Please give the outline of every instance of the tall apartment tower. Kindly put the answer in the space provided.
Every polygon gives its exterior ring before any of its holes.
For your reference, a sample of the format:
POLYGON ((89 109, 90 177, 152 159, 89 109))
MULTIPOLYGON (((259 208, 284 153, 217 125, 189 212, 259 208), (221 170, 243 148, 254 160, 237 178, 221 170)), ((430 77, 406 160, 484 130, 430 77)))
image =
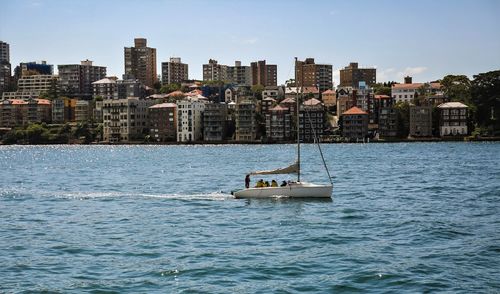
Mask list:
POLYGON ((263 86, 277 86, 277 65, 268 65, 265 60, 251 63, 252 82, 253 85, 257 85, 259 84, 263 86))
POLYGON ((87 59, 79 64, 62 65, 58 65, 59 79, 59 86, 64 95, 90 100, 93 94, 93 88, 92 83, 106 77, 106 67, 102 66, 94 66, 92 61, 87 59))
POLYGON ((225 65, 218 64, 218 61, 210 58, 208 64, 203 64, 203 80, 206 81, 227 81, 228 79, 228 67, 225 65))
POLYGON ((149 87, 153 87, 154 83, 157 82, 156 55, 156 49, 154 48, 147 47, 147 40, 144 38, 134 38, 134 47, 124 47, 125 70, 124 79, 138 79, 145 85, 149 87))
POLYGON ((10 55, 9 44, 5 42, 1 41, 0 42, 0 95, 10 87, 11 77, 11 72, 10 55))
POLYGON ((359 81, 364 81, 367 85, 372 86, 376 83, 376 68, 359 68, 357 62, 352 62, 343 69, 340 70, 340 82, 339 87, 348 87, 359 88, 359 81))
POLYGON ((316 64, 313 58, 306 58, 305 61, 301 61, 297 60, 295 66, 297 77, 297 87, 318 87, 319 91, 322 92, 333 88, 333 72, 332 65, 328 64, 316 64))
POLYGON ((177 57, 172 57, 169 62, 162 62, 162 84, 170 84, 175 83, 179 84, 188 79, 188 64, 182 63, 181 58, 177 57))

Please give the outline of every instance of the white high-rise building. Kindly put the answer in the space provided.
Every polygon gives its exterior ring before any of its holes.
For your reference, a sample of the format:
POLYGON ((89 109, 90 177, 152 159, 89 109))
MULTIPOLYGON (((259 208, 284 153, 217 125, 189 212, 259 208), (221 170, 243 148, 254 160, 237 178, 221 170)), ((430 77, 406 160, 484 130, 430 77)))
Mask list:
POLYGON ((201 101, 185 100, 178 100, 177 103, 177 109, 178 113, 177 118, 178 122, 177 127, 177 142, 185 142, 198 141, 203 139, 202 122, 203 114, 205 107, 205 103, 201 101))

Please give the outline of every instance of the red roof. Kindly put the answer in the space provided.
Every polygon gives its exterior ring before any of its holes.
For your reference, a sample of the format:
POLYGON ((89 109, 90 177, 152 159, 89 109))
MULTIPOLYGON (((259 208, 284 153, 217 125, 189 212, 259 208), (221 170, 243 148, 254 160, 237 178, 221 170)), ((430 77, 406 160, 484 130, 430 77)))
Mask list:
POLYGON ((375 95, 374 98, 377 99, 390 99, 391 97, 387 95, 375 95))
POLYGON ((272 111, 286 111, 290 110, 288 108, 277 105, 277 106, 274 107, 268 110, 272 111))
POLYGON ((357 107, 353 107, 343 113, 341 114, 344 115, 367 115, 367 113, 361 109, 357 107))
POLYGON ((330 89, 328 90, 327 90, 321 93, 324 95, 325 94, 335 94, 335 91, 334 91, 330 89))
POLYGON ((293 98, 287 98, 282 101, 280 102, 283 103, 296 103, 296 100, 293 98))
POLYGON ((319 99, 312 98, 308 100, 304 102, 303 101, 303 105, 311 106, 315 106, 316 105, 321 104, 321 101, 317 100, 319 99))
POLYGON ((181 91, 175 91, 170 93, 166 96, 168 97, 177 96, 184 96, 184 93, 181 91))

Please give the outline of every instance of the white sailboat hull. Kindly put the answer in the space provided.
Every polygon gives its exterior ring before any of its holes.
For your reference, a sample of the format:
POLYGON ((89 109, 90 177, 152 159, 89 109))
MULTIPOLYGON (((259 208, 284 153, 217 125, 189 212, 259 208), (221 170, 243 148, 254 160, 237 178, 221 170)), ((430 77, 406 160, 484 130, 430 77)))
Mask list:
POLYGON ((331 198, 333 187, 332 185, 319 185, 310 183, 302 182, 292 183, 284 187, 273 187, 253 188, 249 188, 233 192, 234 198, 263 198, 278 197, 303 198, 331 198))

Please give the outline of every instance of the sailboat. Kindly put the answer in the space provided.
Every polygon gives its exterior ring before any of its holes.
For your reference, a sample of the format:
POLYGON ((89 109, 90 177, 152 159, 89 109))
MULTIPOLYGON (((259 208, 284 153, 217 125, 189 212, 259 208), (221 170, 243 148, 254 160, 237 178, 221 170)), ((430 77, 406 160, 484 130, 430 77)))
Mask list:
MULTIPOLYGON (((275 197, 306 198, 331 198, 333 187, 333 182, 324 159, 318 139, 315 140, 317 144, 325 168, 329 178, 330 184, 317 184, 301 181, 300 172, 300 165, 301 161, 300 156, 300 131, 299 116, 300 108, 298 90, 296 91, 297 115, 297 161, 286 167, 273 170, 257 171, 252 172, 248 175, 290 174, 297 173, 297 182, 289 182, 286 186, 274 187, 263 187, 247 188, 232 192, 235 198, 264 198, 275 197)), ((296 85, 297 87, 297 72, 295 72, 295 77, 296 85)), ((297 58, 295 58, 296 64, 297 62, 297 58)))

